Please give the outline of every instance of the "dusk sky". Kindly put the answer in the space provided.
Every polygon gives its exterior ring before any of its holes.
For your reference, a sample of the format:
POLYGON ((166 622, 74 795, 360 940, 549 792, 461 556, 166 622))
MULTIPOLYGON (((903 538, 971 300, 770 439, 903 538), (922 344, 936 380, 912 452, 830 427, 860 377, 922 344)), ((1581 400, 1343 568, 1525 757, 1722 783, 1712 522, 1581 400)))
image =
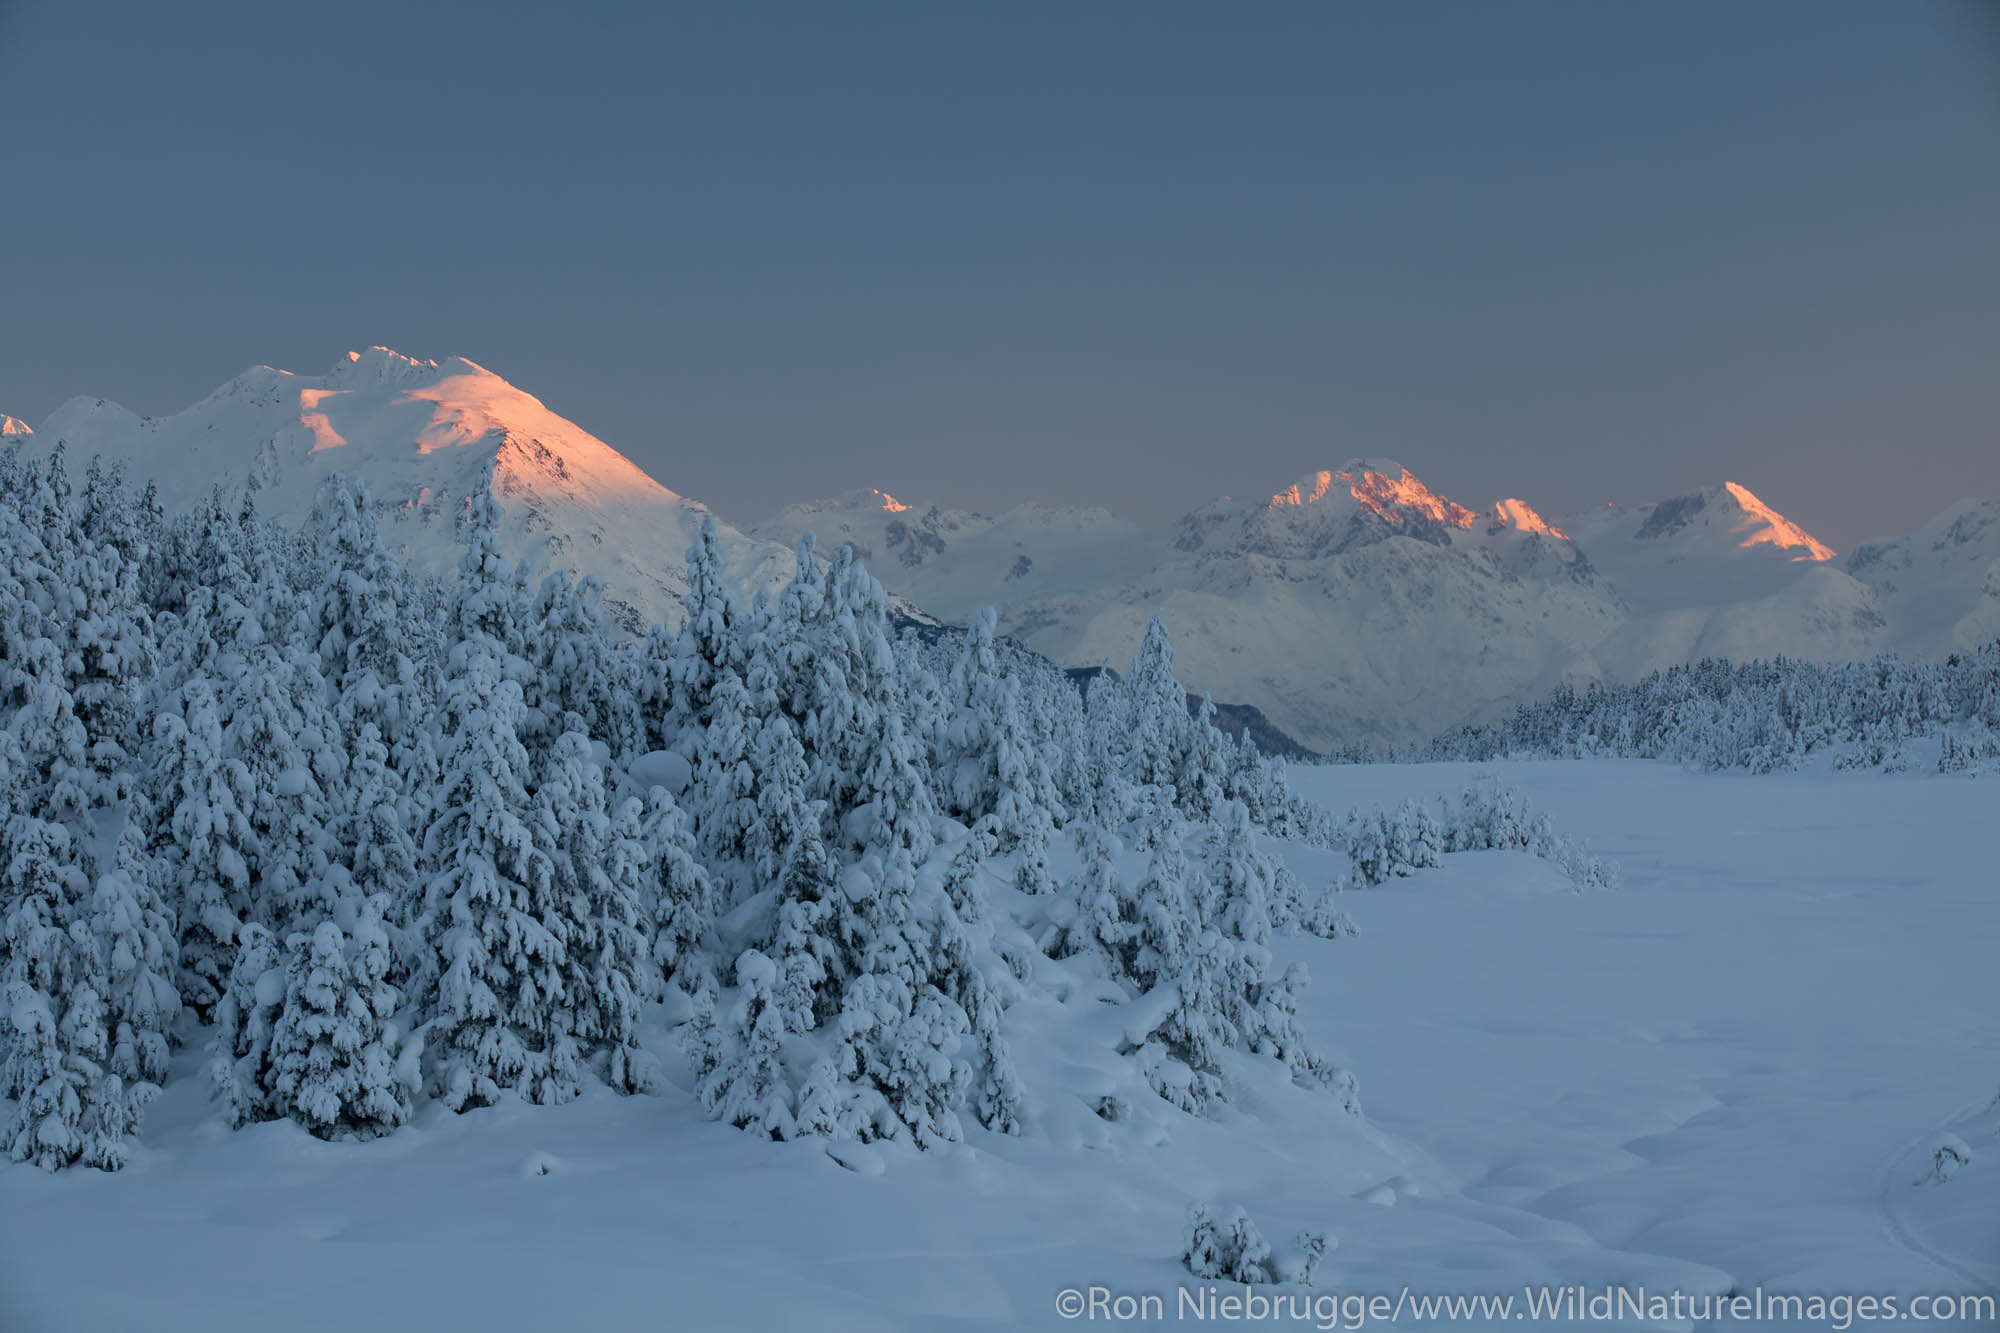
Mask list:
POLYGON ((898 5, 145 4, 0 0, 0 409, 35 423, 73 394, 106 396, 153 415, 180 409, 253 362, 313 373, 366 344, 482 362, 624 451, 669 486, 739 519, 858 486, 990 510, 1031 498, 1097 503, 1137 517, 1166 517, 1218 493, 1268 493, 1306 471, 1362 455, 1389 455, 1468 504, 1518 494, 1550 514, 1737 479, 1835 546, 1909 530, 1957 498, 2000 494, 2000 21, 1983 3, 898 5))

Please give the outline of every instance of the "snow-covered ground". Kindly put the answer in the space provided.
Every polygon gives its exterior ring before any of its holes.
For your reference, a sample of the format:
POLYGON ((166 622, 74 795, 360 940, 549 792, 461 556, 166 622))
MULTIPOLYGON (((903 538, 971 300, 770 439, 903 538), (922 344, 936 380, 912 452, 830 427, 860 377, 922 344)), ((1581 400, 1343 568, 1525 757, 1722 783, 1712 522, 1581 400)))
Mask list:
MULTIPOLYGON (((1986 779, 1872 775, 1704 776, 1653 763, 1596 761, 1488 766, 1623 869, 1623 889, 1575 892, 1550 864, 1516 852, 1451 855, 1443 868, 1343 897, 1360 938, 1279 942, 1313 968, 1306 1027, 1360 1081, 1365 1120, 1290 1085, 1270 1060, 1235 1065, 1247 1088, 1223 1123, 1161 1110, 1108 1125, 1082 1100, 1144 1087, 1060 1001, 1030 998, 1009 1013, 1013 1051, 1039 1102, 1028 1138, 986 1134, 939 1152, 769 1143, 702 1117, 665 1034, 659 1044, 679 1085, 657 1098, 593 1093, 563 1108, 504 1105, 455 1117, 430 1104, 415 1125, 377 1142, 325 1144, 286 1119, 231 1133, 207 1103, 194 1052, 147 1119, 141 1151, 120 1175, 0 1166, 0 1328, 31 1331, 868 1329, 1066 1327, 1057 1303, 1067 1289, 1164 1298, 1154 1324, 1176 1322, 1178 1290, 1205 1291, 1178 1263, 1189 1202, 1243 1207, 1280 1250, 1303 1227, 1338 1238, 1317 1275, 1321 1297, 1475 1292, 1514 1297, 1525 1320, 1524 1284, 1643 1285, 1648 1293, 1973 1294, 2000 1281, 2000 787, 1986 779)), ((1442 766, 1295 769, 1294 786, 1338 810, 1460 788, 1474 769, 1442 766)), ((1322 1304, 1294 1327, 1368 1322, 1361 1308, 1322 1304)), ((1288 859, 1311 884, 1326 878, 1324 854, 1295 848, 1288 859)))

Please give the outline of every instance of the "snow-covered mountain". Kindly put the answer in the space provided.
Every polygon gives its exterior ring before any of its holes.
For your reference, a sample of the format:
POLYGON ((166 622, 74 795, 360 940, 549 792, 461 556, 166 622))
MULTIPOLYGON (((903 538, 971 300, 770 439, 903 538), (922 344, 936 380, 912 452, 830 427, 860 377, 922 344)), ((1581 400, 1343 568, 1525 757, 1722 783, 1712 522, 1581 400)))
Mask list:
MULTIPOLYGON (((708 510, 658 483, 614 449, 493 373, 465 359, 418 360, 378 347, 347 354, 324 376, 297 375, 265 366, 252 367, 182 413, 148 419, 103 399, 79 398, 60 406, 30 439, 38 446, 66 442, 73 458, 124 462, 133 478, 152 479, 169 511, 198 503, 218 485, 251 487, 260 513, 283 522, 303 520, 324 477, 340 471, 366 480, 381 510, 385 537, 420 566, 442 572, 456 567, 456 524, 468 496, 490 485, 503 510, 503 540, 535 576, 556 568, 597 576, 605 585, 607 600, 626 622, 678 618, 678 600, 685 589, 683 557, 708 510)), ((721 548, 733 579, 744 591, 781 584, 794 566, 790 550, 721 525, 721 548)))
POLYGON ((1627 617, 1622 602, 1567 537, 1517 499, 1480 514, 1434 494, 1397 462, 1359 459, 1340 469, 1315 472, 1265 500, 1215 500, 1165 528, 1147 528, 1097 510, 1028 504, 996 517, 897 501, 880 491, 862 491, 818 505, 795 505, 748 531, 787 542, 808 528, 868 551, 883 581, 946 620, 965 619, 982 604, 995 604, 1006 630, 1058 661, 1078 665, 1128 658, 1152 613, 1167 618, 1183 679, 1222 698, 1253 704, 1286 732, 1314 745, 1423 736, 1553 684, 1583 650, 1600 641, 1627 617))
POLYGON ((1006 630, 1067 665, 1124 660, 1156 611, 1170 624, 1184 681, 1262 709, 1278 727, 1312 745, 1420 739, 1463 721, 1488 719, 1559 681, 1626 680, 1701 657, 1849 659, 1888 649, 1933 656, 2000 636, 2000 504, 1961 504, 1911 539, 1864 546, 1847 560, 1737 482, 1646 505, 1604 508, 1550 522, 1519 498, 1479 511, 1435 493, 1397 461, 1361 459, 1308 475, 1264 500, 1219 499, 1159 528, 1136 525, 1099 510, 1030 505, 995 516, 904 502, 873 489, 789 509, 746 530, 781 541, 815 528, 825 541, 853 540, 887 584, 950 621, 993 603, 1006 630))
POLYGON ((24 436, 33 434, 32 428, 24 421, 0 412, 0 436, 12 436, 17 435, 24 436))
POLYGON ((1631 509, 1612 504, 1562 521, 1632 608, 1633 618, 1580 661, 1575 675, 1625 681, 1666 666, 1713 657, 1741 660, 1779 655, 1818 661, 1867 657, 1889 645, 1885 620, 1870 589, 1839 568, 1834 550, 1734 481, 1631 509))
POLYGON ((1774 591, 1793 582, 1802 565, 1831 563, 1836 553, 1737 483, 1732 482, 1631 509, 1614 505, 1563 518, 1562 525, 1589 552, 1594 565, 1615 583, 1630 606, 1638 613, 1739 602, 1774 591))
POLYGON ((2000 638, 2000 501, 1968 500, 1955 504, 1910 537, 1867 543, 1855 549, 1842 564, 1845 572, 1870 588, 1888 625, 1889 639, 1902 650, 1935 658, 2000 638))

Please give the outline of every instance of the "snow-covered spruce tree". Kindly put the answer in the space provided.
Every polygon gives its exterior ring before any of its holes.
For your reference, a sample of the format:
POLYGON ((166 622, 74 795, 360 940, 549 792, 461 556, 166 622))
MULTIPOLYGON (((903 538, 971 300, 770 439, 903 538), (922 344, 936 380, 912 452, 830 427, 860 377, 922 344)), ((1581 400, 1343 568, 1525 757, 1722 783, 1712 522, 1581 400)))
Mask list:
POLYGON ((713 983, 703 975, 709 961, 702 946, 717 909, 716 892, 710 874, 699 857, 689 820, 666 788, 652 787, 643 802, 633 797, 622 804, 611 833, 620 855, 638 855, 645 875, 645 904, 650 908, 653 964, 657 977, 692 994, 713 983))
POLYGON ((1379 845, 1383 853, 1383 870, 1386 875, 1407 876, 1420 869, 1433 868, 1441 864, 1442 840, 1438 823, 1428 805, 1406 798, 1399 806, 1393 820, 1383 818, 1380 823, 1379 845))
POLYGON ((983 1128, 1015 1136, 1026 1132, 1027 1093, 1016 1070, 1002 1024, 1004 1000, 966 958, 958 963, 953 974, 969 981, 977 977, 977 984, 967 986, 959 1002, 970 1022, 972 1080, 970 1107, 983 1128))
POLYGON ((1254 922, 1262 915, 1271 928, 1335 939, 1356 933, 1352 924, 1332 903, 1342 885, 1338 882, 1318 894, 1310 892, 1280 859, 1266 855, 1257 845, 1257 833, 1244 802, 1227 799, 1218 808, 1207 829, 1207 868, 1216 890, 1219 911, 1233 936, 1256 941, 1254 922), (1242 925, 1227 922, 1233 914, 1241 914, 1242 925))
MULTIPOLYGON (((840 842, 845 814, 864 799, 859 790, 880 749, 878 743, 889 715, 900 713, 903 701, 897 659, 889 640, 886 592, 856 561, 852 546, 843 545, 829 562, 811 618, 800 622, 809 659, 803 693, 804 711, 797 719, 810 770, 809 796, 825 803, 831 840, 840 842)), ((901 761, 927 770, 928 756, 904 751, 901 761)))
POLYGON ((550 852, 532 825, 532 801, 526 785, 527 754, 517 735, 525 711, 518 683, 504 678, 496 656, 474 639, 455 648, 448 706, 454 721, 446 752, 446 777, 421 850, 432 871, 418 928, 436 953, 424 1000, 434 1088, 443 1104, 455 1111, 492 1104, 507 1090, 560 1092, 560 1084, 548 1085, 552 1007, 563 1002, 564 943, 538 915, 555 873, 550 852))
MULTIPOLYGON (((1018 1129, 1020 1094, 964 924, 942 882, 950 851, 931 863, 938 824, 921 745, 904 731, 893 683, 865 676, 868 671, 896 671, 894 657, 863 651, 848 654, 846 670, 864 699, 872 698, 882 727, 862 771, 832 788, 852 792, 851 805, 838 822, 844 869, 808 826, 787 852, 770 924, 738 959, 736 992, 711 1008, 699 1000, 687 1043, 706 1102, 779 1135, 901 1139, 927 1146, 963 1137, 962 1111, 969 1108, 994 1129, 1018 1129), (785 1068, 783 1084, 773 1083, 773 1054, 794 1037, 819 1030, 821 1035, 799 1049, 804 1069, 785 1068)), ((827 603, 841 608, 851 649, 882 634, 870 611, 874 590, 849 583, 846 598, 830 596, 827 603)))
POLYGON ((316 1136, 325 1139, 370 1138, 389 1133, 411 1119, 415 1074, 399 1058, 399 1032, 393 1020, 401 997, 388 979, 392 959, 389 937, 383 922, 384 901, 380 896, 345 902, 353 919, 348 929, 330 918, 290 939, 284 957, 284 998, 272 1023, 263 1072, 264 1109, 296 1120, 316 1136))
POLYGON ((1216 710, 1212 698, 1204 693, 1186 732, 1186 739, 1173 780, 1182 808, 1192 820, 1210 819, 1228 797, 1234 757, 1230 743, 1215 724, 1216 710))
POLYGON ((422 879, 416 838, 412 831, 421 809, 392 766, 390 751, 375 723, 368 720, 350 740, 345 807, 336 813, 332 839, 358 898, 367 899, 381 895, 389 905, 386 915, 397 961, 394 973, 400 979, 421 968, 422 941, 410 938, 406 926, 422 912, 422 879))
POLYGON ((628 647, 630 704, 640 727, 637 751, 647 753, 677 749, 682 741, 681 720, 675 711, 672 672, 675 637, 664 625, 654 624, 648 628, 644 636, 628 647))
POLYGON ((146 549, 121 551, 117 546, 95 544, 86 538, 69 565, 71 607, 69 687, 77 717, 89 738, 89 763, 99 776, 113 785, 105 798, 118 803, 130 795, 125 783, 142 735, 140 715, 146 682, 153 672, 155 647, 151 617, 139 596, 139 568, 146 549))
POLYGON ((244 770, 242 812, 254 837, 250 897, 255 910, 279 934, 310 925, 326 915, 330 905, 313 897, 334 855, 329 830, 345 797, 345 758, 315 657, 296 649, 282 650, 266 643, 248 655, 228 682, 225 698, 224 754, 244 770))
POLYGON ((799 726, 811 711, 814 645, 808 638, 808 627, 818 624, 824 611, 825 593, 817 566, 815 535, 808 531, 797 544, 793 576, 773 601, 764 602, 748 633, 746 685, 753 693, 753 709, 761 714, 779 708, 799 726))
POLYGON ((673 687, 673 704, 682 732, 692 729, 698 734, 711 720, 712 700, 724 676, 732 676, 741 684, 746 668, 745 636, 736 599, 728 584, 713 516, 704 516, 695 542, 687 551, 688 592, 683 599, 684 617, 668 664, 673 687))
POLYGON ((1094 819, 1075 822, 1071 829, 1081 867, 1063 887, 1065 913, 1058 918, 1058 934, 1043 943, 1051 952, 1063 957, 1092 956, 1106 976, 1117 977, 1124 969, 1138 932, 1131 898, 1117 863, 1123 849, 1116 837, 1094 819))
POLYGON ((259 841, 245 810, 255 802, 249 768, 225 754, 220 706, 208 677, 196 673, 156 716, 151 756, 156 812, 155 852, 164 873, 179 891, 171 899, 177 921, 178 985, 183 999, 204 1021, 211 1018, 234 964, 239 926, 250 910, 251 868, 259 841))
POLYGON ((1119 979, 1130 983, 1141 992, 1176 977, 1187 960, 1194 933, 1205 921, 1201 908, 1207 895, 1207 885, 1187 859, 1174 814, 1171 791, 1154 788, 1154 804, 1141 825, 1140 846, 1150 852, 1146 873, 1133 888, 1131 910, 1135 929, 1129 950, 1121 959, 1119 979))
POLYGON ((1113 675, 1107 663, 1100 666, 1087 682, 1084 709, 1083 741, 1075 767, 1078 792, 1078 819, 1120 829, 1135 814, 1134 784, 1129 774, 1134 733, 1128 685, 1113 675))
MULTIPOLYGON (((706 858, 719 868, 740 866, 745 860, 758 825, 756 770, 752 763, 752 751, 757 738, 756 722, 740 678, 727 671, 717 681, 710 700, 708 722, 690 732, 694 739, 693 782, 697 840, 706 858)), ((731 900, 750 891, 737 875, 730 894, 731 900)))
POLYGON ((1267 943, 1274 924, 1280 924, 1277 906, 1279 891, 1276 865, 1257 848, 1247 810, 1238 802, 1224 801, 1206 830, 1208 847, 1207 870, 1216 905, 1214 921, 1229 937, 1259 946, 1267 943))
POLYGON ((115 840, 111 866, 99 875, 90 904, 90 929, 103 953, 106 972, 103 993, 111 1039, 108 1067, 128 1084, 163 1084, 167 1077, 175 1024, 183 1007, 174 979, 178 954, 171 917, 153 881, 155 869, 137 824, 128 820, 115 840))
POLYGON ((1016 883, 1021 890, 1035 895, 1053 889, 1046 855, 1055 828, 1066 816, 1052 767, 1023 714, 1022 694, 1013 675, 1004 674, 994 643, 995 613, 984 607, 969 630, 942 701, 948 716, 939 730, 934 762, 946 812, 969 825, 990 820, 1000 853, 1018 852, 1016 883))
POLYGON ((0 879, 7 903, 5 1000, 10 1018, 4 1089, 18 1100, 6 1136, 11 1158, 53 1170, 79 1163, 112 1171, 125 1164, 144 1108, 158 1089, 150 1082, 127 1083, 112 1067, 112 1018, 104 996, 111 985, 101 945, 88 916, 87 883, 67 828, 26 813, 10 816, 10 859, 0 879))
POLYGON ((270 1058, 273 1031, 282 1012, 285 993, 285 966, 282 946, 264 926, 251 922, 241 927, 231 968, 215 1008, 215 1031, 208 1070, 213 1090, 232 1126, 238 1128, 275 1117, 269 1096, 270 1058))
POLYGON ((840 983, 835 1066, 846 1074, 847 1087, 836 1091, 836 1121, 854 1124, 860 1137, 910 1137, 923 1146, 959 1139, 964 1134, 956 1113, 971 1083, 971 1064, 960 1056, 961 1038, 971 1023, 956 995, 979 984, 976 973, 965 977, 966 953, 948 946, 963 929, 936 879, 920 879, 917 868, 934 848, 935 812, 918 767, 918 754, 895 713, 887 713, 882 740, 859 788, 863 799, 846 823, 861 834, 859 858, 844 871, 828 930, 835 947, 833 979, 840 983))
MULTIPOLYGON (((1270 1247, 1242 1208, 1234 1208, 1220 1224, 1206 1206, 1198 1201, 1190 1206, 1188 1217, 1188 1238, 1184 1247, 1183 1262, 1196 1277, 1246 1284, 1272 1283, 1281 1280, 1270 1247)), ((1319 1243, 1307 1248, 1314 1262, 1325 1250, 1324 1237, 1311 1237, 1319 1243)))
MULTIPOLYGON (((504 516, 493 493, 490 472, 474 494, 467 498, 459 529, 467 547, 461 557, 452 605, 454 644, 476 643, 490 657, 503 678, 519 683, 528 675, 528 597, 523 569, 506 558, 499 531, 504 516)), ((458 664, 449 661, 447 671, 458 664)), ((449 656, 457 657, 456 646, 449 656)))
POLYGON ((434 765, 417 759, 429 750, 422 730, 429 704, 438 691, 442 649, 436 625, 425 612, 419 586, 409 571, 382 543, 374 504, 365 484, 337 475, 327 480, 316 498, 314 521, 315 594, 310 605, 308 639, 320 658, 320 673, 337 694, 335 713, 344 732, 355 735, 371 724, 388 753, 388 765, 406 789, 435 777, 434 765))
MULTIPOLYGON (((5 985, 25 986, 47 999, 67 993, 79 975, 88 972, 88 962, 77 959, 69 926, 81 912, 87 888, 67 828, 24 812, 11 814, 5 819, 9 857, 0 867, 0 903, 6 910, 0 926, 5 931, 5 985)), ((20 1044, 5 1046, 7 1058, 0 1066, 0 1097, 19 1098, 30 1084, 20 1044)))
POLYGON ((1132 747, 1136 760, 1128 774, 1132 781, 1162 789, 1171 788, 1184 765, 1192 730, 1186 708, 1186 693, 1174 675, 1172 643, 1162 620, 1156 615, 1151 617, 1144 637, 1134 658, 1127 683, 1133 731, 1132 747))
POLYGON ((756 812, 733 850, 751 875, 751 883, 761 890, 781 880, 802 839, 820 845, 832 821, 826 807, 812 798, 812 766, 803 741, 798 712, 792 707, 805 680, 798 672, 811 658, 803 638, 805 608, 821 604, 816 589, 807 597, 801 585, 810 586, 809 543, 801 543, 802 571, 774 605, 762 601, 748 632, 743 707, 749 734, 743 753, 749 764, 746 793, 756 812))
POLYGON ((310 546, 296 534, 261 520, 255 507, 255 487, 245 487, 237 512, 235 538, 242 561, 251 573, 256 600, 250 608, 256 618, 260 641, 288 654, 311 653, 309 609, 305 594, 309 583, 304 573, 310 546))
MULTIPOLYGON (((1146 1020, 1143 1034, 1128 1028, 1127 1052, 1159 1095, 1183 1109, 1206 1113, 1227 1095, 1219 1059, 1224 1049, 1242 1049, 1281 1061, 1299 1086, 1329 1089, 1353 1108, 1353 1080, 1313 1051, 1297 1021, 1297 1000, 1308 979, 1302 963, 1273 978, 1266 944, 1271 928, 1270 899, 1278 877, 1256 856, 1246 812, 1232 802, 1224 807, 1225 824, 1207 833, 1218 875, 1212 881, 1187 860, 1169 793, 1154 789, 1138 842, 1149 850, 1146 874, 1128 889, 1119 874, 1117 844, 1107 832, 1089 827, 1077 830, 1083 869, 1064 889, 1065 908, 1056 948, 1065 955, 1093 957, 1103 975, 1123 990, 1146 1020)), ((1323 933, 1337 933, 1337 918, 1330 915, 1323 933)))
POLYGON ((746 949, 734 963, 735 994, 731 1011, 718 1020, 713 993, 705 991, 697 995, 688 1044, 698 1097, 708 1113, 733 1125, 754 1130, 781 1141, 795 1136, 794 1094, 787 1081, 782 1055, 788 1028, 775 996, 779 973, 773 961, 755 949, 746 949))
POLYGON ((78 1162, 113 1170, 123 1162, 156 1078, 164 1073, 169 1030, 179 1001, 156 986, 158 968, 172 964, 142 842, 126 835, 135 806, 138 698, 151 658, 150 620, 138 598, 136 569, 108 539, 118 528, 102 511, 117 500, 114 487, 94 468, 82 498, 70 494, 60 446, 41 468, 17 468, 0 529, 13 545, 0 594, 0 789, 7 798, 0 828, 0 972, 9 1018, 0 1035, 0 1091, 19 1098, 8 1141, 13 1156, 55 1169, 78 1162))
POLYGON ((802 846, 821 846, 822 810, 806 796, 810 774, 805 755, 791 720, 780 711, 761 719, 749 758, 755 815, 739 850, 759 890, 783 882, 793 862, 801 855, 824 855, 801 851, 802 846))
POLYGON ((644 1091, 657 1081, 652 1059, 639 1045, 640 1011, 659 989, 645 934, 646 864, 630 852, 637 821, 624 820, 616 831, 606 806, 603 776, 576 714, 551 751, 550 766, 535 794, 535 814, 555 840, 554 874, 543 917, 563 939, 562 993, 566 1000, 556 1016, 558 1046, 567 1038, 584 1057, 603 1053, 607 1082, 622 1092, 644 1091))
POLYGON ((969 826, 995 810, 1002 785, 998 764, 1006 691, 994 650, 996 615, 992 607, 982 607, 964 636, 960 655, 953 667, 944 698, 945 719, 935 743, 934 767, 938 775, 942 810, 969 826))
POLYGON ((606 745, 613 758, 637 753, 643 730, 628 676, 628 657, 613 650, 614 627, 602 601, 602 583, 594 577, 575 579, 558 571, 544 578, 531 612, 534 628, 529 637, 528 708, 538 730, 552 740, 562 732, 570 713, 581 719, 584 732, 606 745))
POLYGON ((1245 806, 1254 823, 1263 824, 1267 813, 1264 808, 1265 786, 1265 763, 1246 727, 1234 748, 1226 788, 1227 795, 1245 806))
POLYGON ((1418 868, 1434 868, 1442 864, 1443 844, 1443 830, 1429 802, 1415 804, 1413 831, 1411 837, 1412 861, 1418 868))

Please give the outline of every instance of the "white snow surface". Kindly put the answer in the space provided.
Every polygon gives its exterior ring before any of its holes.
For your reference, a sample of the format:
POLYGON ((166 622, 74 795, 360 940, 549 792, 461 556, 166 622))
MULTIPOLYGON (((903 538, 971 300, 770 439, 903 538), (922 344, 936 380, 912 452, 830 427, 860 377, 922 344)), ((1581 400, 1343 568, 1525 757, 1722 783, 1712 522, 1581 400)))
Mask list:
MULTIPOLYGON (((1519 1293, 1524 1283, 1642 1284, 1648 1291, 1969 1294, 2000 1285, 2000 968, 2000 837, 1989 780, 1876 774, 1702 775, 1632 760, 1566 763, 1294 769, 1295 788, 1335 808, 1388 805, 1496 772, 1622 867, 1625 888, 1576 892, 1549 864, 1518 853, 1454 854, 1441 868, 1342 897, 1359 939, 1280 939, 1276 952, 1311 964, 1306 1029, 1361 1080, 1362 1120, 1245 1057, 1228 1120, 1201 1121, 1152 1102, 1115 1126, 1091 1114, 1086 1101, 1141 1088, 1090 997, 1026 999, 1007 1015, 1012 1049, 1037 1100, 1024 1139, 979 1132, 946 1151, 768 1142, 703 1118, 660 1009, 651 1022, 672 1083, 661 1095, 621 1098, 600 1090, 559 1109, 510 1103, 456 1117, 429 1105, 415 1124, 374 1143, 322 1143, 286 1120, 231 1133, 209 1101, 190 1050, 122 1174, 0 1166, 0 1326, 49 1333, 311 1330, 955 1329, 1067 1327, 1055 1304, 1068 1287, 1164 1295, 1204 1286, 1178 1264, 1189 1202, 1243 1208, 1279 1249, 1302 1227, 1338 1238, 1318 1273, 1318 1293, 1519 1293), (1964 1158, 1941 1183, 1930 1168, 1945 1145, 1964 1158)), ((1293 846, 1287 859, 1310 884, 1325 881, 1329 855, 1293 846)))
MULTIPOLYGON (((125 464, 135 482, 154 481, 170 513, 204 501, 217 484, 251 487, 260 515, 291 526, 306 519, 323 478, 338 471, 366 481, 381 512, 384 539, 420 568, 449 574, 462 551, 456 527, 468 496, 489 483, 503 510, 502 541, 536 578, 553 569, 597 576, 627 624, 677 620, 685 587, 684 556, 708 510, 657 482, 616 450, 493 373, 465 359, 417 360, 380 347, 346 354, 325 376, 298 375, 261 365, 246 371, 192 407, 169 416, 148 419, 103 399, 75 398, 53 412, 32 439, 38 446, 66 442, 77 467, 93 455, 125 464)), ((730 577, 743 593, 780 586, 794 568, 791 551, 720 524, 719 543, 730 577)))

